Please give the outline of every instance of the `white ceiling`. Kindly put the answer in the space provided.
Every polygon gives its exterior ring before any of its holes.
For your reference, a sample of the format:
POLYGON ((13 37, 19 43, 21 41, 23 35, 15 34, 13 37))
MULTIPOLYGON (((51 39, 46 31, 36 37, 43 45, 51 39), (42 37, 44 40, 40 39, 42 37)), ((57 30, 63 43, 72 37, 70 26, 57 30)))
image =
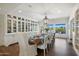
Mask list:
POLYGON ((1 14, 10 13, 24 16, 29 16, 36 19, 43 19, 46 14, 48 17, 48 18, 52 18, 65 17, 70 16, 72 9, 73 8, 75 4, 73 3, 24 3, 26 4, 22 3, 15 3, 17 4, 13 3, 9 3, 11 4, 5 3, 0 3, 0 12, 1 14))

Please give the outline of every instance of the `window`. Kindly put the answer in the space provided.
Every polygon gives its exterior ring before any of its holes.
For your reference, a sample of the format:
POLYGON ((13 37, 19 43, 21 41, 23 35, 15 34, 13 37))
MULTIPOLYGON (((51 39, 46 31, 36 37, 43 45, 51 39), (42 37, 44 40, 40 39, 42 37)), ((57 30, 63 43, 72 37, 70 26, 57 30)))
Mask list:
POLYGON ((48 24, 49 31, 50 30, 55 30, 56 33, 65 34, 66 32, 65 24, 48 24))
POLYGON ((50 30, 54 30, 54 24, 48 24, 49 31, 50 30))
POLYGON ((56 33, 65 34, 66 33, 65 24, 55 24, 55 27, 56 33))

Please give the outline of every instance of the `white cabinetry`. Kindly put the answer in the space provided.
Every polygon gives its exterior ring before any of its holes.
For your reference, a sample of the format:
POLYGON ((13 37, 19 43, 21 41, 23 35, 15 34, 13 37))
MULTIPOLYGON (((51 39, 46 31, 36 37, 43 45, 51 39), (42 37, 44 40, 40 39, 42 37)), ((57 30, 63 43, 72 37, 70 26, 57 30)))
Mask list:
POLYGON ((20 50, 20 55, 36 55, 37 53, 36 52, 36 48, 33 46, 31 46, 28 44, 28 40, 30 36, 36 34, 38 31, 38 22, 30 18, 25 18, 17 16, 6 14, 8 15, 0 15, 0 46, 4 45, 5 46, 9 46, 7 45, 13 44, 17 42, 19 42, 20 50))
POLYGON ((79 54, 79 9, 78 9, 74 12, 74 16, 72 20, 70 21, 74 21, 72 23, 73 26, 71 26, 72 28, 71 33, 72 31, 72 39, 73 37, 72 41, 74 49, 76 52, 78 56, 79 54))

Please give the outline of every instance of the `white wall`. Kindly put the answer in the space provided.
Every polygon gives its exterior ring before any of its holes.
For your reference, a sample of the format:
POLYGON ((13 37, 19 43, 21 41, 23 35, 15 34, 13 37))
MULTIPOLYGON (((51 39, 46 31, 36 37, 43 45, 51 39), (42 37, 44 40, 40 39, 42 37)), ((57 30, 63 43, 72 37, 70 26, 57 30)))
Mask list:
POLYGON ((4 39, 3 41, 4 37, 3 38, 4 35, 4 19, 3 21, 4 17, 3 15, 0 15, 0 46, 4 44, 4 39))

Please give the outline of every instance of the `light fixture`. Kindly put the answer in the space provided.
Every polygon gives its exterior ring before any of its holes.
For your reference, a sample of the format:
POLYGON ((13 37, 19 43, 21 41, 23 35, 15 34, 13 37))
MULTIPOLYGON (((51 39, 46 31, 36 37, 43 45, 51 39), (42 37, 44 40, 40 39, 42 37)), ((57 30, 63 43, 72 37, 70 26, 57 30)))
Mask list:
POLYGON ((47 16, 45 16, 44 20, 44 24, 45 22, 47 25, 48 20, 47 16))
POLYGON ((48 21, 47 12, 44 13, 45 16, 43 20, 45 21, 43 22, 47 24, 48 21))
POLYGON ((18 10, 19 13, 23 12, 21 11, 23 10, 18 10))
POLYGON ((57 10, 57 13, 61 13, 61 10, 57 10))

